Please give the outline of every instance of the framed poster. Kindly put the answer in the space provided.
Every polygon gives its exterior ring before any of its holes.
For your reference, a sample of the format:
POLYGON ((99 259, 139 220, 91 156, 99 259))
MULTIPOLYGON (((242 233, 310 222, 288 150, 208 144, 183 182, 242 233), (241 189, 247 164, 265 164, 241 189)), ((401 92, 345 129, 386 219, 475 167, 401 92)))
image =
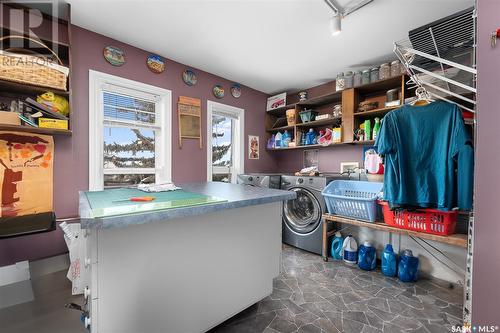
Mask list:
POLYGON ((52 136, 18 132, 12 132, 0 131, 0 181, 3 187, 0 192, 1 206, 0 217, 15 217, 32 214, 51 212, 53 208, 53 167, 54 145, 52 136))
POLYGON ((260 151, 259 152, 260 147, 259 142, 259 136, 249 135, 248 138, 248 158, 251 159, 259 159, 260 151))
POLYGON ((267 104, 266 111, 270 111, 274 109, 282 107, 286 105, 286 92, 273 96, 269 97, 267 100, 267 104))

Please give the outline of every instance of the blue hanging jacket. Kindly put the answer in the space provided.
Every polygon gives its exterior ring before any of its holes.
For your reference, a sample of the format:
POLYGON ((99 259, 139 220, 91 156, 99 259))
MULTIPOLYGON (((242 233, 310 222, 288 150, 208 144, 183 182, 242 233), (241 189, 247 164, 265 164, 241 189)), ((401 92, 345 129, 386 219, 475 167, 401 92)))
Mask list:
POLYGON ((416 106, 406 105, 397 110, 388 113, 383 119, 380 131, 375 144, 378 153, 385 156, 384 197, 391 205, 404 206, 428 207, 449 210, 456 207, 469 211, 472 207, 473 171, 473 152, 471 139, 466 129, 460 109, 455 104, 439 101, 422 106, 416 106))

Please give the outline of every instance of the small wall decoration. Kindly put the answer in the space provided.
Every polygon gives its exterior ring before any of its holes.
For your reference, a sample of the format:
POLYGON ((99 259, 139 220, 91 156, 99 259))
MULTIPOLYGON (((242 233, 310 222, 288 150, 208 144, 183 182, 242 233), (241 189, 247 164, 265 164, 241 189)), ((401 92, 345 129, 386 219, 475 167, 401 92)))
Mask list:
POLYGON ((249 135, 248 138, 248 158, 251 159, 259 159, 260 153, 259 148, 260 150, 259 140, 259 136, 249 135))
POLYGON ((183 72, 182 76, 184 83, 188 85, 189 86, 194 86, 197 82, 197 77, 193 70, 187 69, 183 72))
POLYGON ((286 92, 280 94, 272 96, 267 99, 267 106, 266 111, 270 111, 272 110, 286 105, 286 92))
POLYGON ((359 167, 359 162, 341 162, 340 165, 340 172, 343 173, 352 172, 358 169, 359 167))
POLYGON ((158 73, 156 74, 162 73, 165 69, 165 63, 163 59, 160 56, 152 54, 147 59, 147 65, 150 70, 154 73, 158 73))
POLYGON ((122 66, 125 62, 125 55, 124 51, 116 47, 110 46, 106 46, 103 51, 104 58, 112 65, 115 66, 122 66))
POLYGON ((238 84, 234 84, 230 89, 231 95, 235 98, 239 98, 241 95, 241 86, 238 84))
POLYGON ((196 98, 192 98, 183 96, 180 96, 178 103, 178 113, 179 135, 179 147, 182 148, 182 139, 199 139, 199 144, 201 150, 202 147, 201 124, 201 100, 196 98))
POLYGON ((215 85, 213 88, 213 93, 216 98, 220 99, 224 97, 224 88, 220 85, 215 85))

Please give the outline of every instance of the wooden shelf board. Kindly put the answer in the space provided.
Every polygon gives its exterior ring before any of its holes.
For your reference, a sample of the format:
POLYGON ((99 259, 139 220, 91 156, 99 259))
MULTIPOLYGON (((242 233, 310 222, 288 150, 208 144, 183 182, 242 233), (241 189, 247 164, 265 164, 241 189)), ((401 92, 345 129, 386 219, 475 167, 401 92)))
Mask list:
POLYGON ((397 106, 380 108, 363 112, 360 112, 354 113, 354 117, 368 117, 379 116, 384 115, 389 112, 402 106, 400 105, 397 106))
POLYGON ((353 88, 363 94, 371 94, 379 92, 382 94, 385 94, 387 90, 398 88, 402 88, 402 76, 398 76, 394 77, 391 77, 387 79, 378 81, 360 86, 353 88))
POLYGON ((464 248, 467 248, 467 234, 454 234, 446 236, 442 236, 403 229, 396 228, 388 225, 382 222, 374 222, 374 223, 357 220, 334 215, 328 214, 323 214, 324 220, 334 222, 353 225, 363 227, 365 227, 377 230, 406 235, 448 244, 464 248))
POLYGON ((26 132, 39 134, 54 135, 62 135, 71 136, 73 131, 69 130, 57 129, 45 128, 26 126, 20 125, 0 124, 0 130, 5 131, 11 131, 26 132))
POLYGON ((276 115, 282 115, 286 113, 286 110, 291 109, 295 109, 296 102, 292 104, 289 104, 278 108, 267 111, 266 112, 267 114, 276 115))
POLYGON ((296 124, 297 127, 311 127, 328 125, 333 124, 341 120, 341 117, 337 117, 333 118, 334 117, 326 119, 311 121, 312 122, 302 123, 296 124))
POLYGON ((352 144, 359 145, 369 145, 371 146, 375 144, 375 140, 366 140, 364 141, 355 141, 351 142, 352 144))
POLYGON ((337 91, 335 92, 323 95, 316 97, 310 98, 305 101, 299 102, 296 104, 299 106, 319 106, 331 103, 340 102, 341 102, 342 95, 342 91, 337 91))
POLYGON ((69 92, 57 89, 46 87, 42 87, 19 83, 2 80, 0 80, 0 94, 4 92, 11 93, 20 93, 26 95, 32 95, 34 98, 36 94, 40 94, 49 91, 53 91, 55 94, 65 96, 65 97, 69 96, 69 92))
POLYGON ((272 132, 270 133, 274 132, 286 130, 294 130, 295 126, 294 125, 290 125, 288 126, 284 126, 268 129, 265 130, 268 132, 272 132))
POLYGON ((309 145, 304 145, 293 147, 273 148, 266 148, 267 150, 272 151, 290 150, 299 149, 309 149, 326 148, 330 148, 336 146, 344 145, 344 143, 335 143, 327 146, 319 145, 321 144, 309 145))

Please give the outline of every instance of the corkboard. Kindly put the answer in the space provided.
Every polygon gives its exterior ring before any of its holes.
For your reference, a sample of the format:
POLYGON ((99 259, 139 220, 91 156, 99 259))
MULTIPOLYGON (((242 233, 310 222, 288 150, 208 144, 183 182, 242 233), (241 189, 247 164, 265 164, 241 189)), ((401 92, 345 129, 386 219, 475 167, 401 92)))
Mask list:
POLYGON ((178 103, 178 112, 179 134, 179 147, 182 148, 182 139, 199 139, 199 145, 201 150, 202 146, 201 125, 201 100, 195 98, 180 96, 178 103))

